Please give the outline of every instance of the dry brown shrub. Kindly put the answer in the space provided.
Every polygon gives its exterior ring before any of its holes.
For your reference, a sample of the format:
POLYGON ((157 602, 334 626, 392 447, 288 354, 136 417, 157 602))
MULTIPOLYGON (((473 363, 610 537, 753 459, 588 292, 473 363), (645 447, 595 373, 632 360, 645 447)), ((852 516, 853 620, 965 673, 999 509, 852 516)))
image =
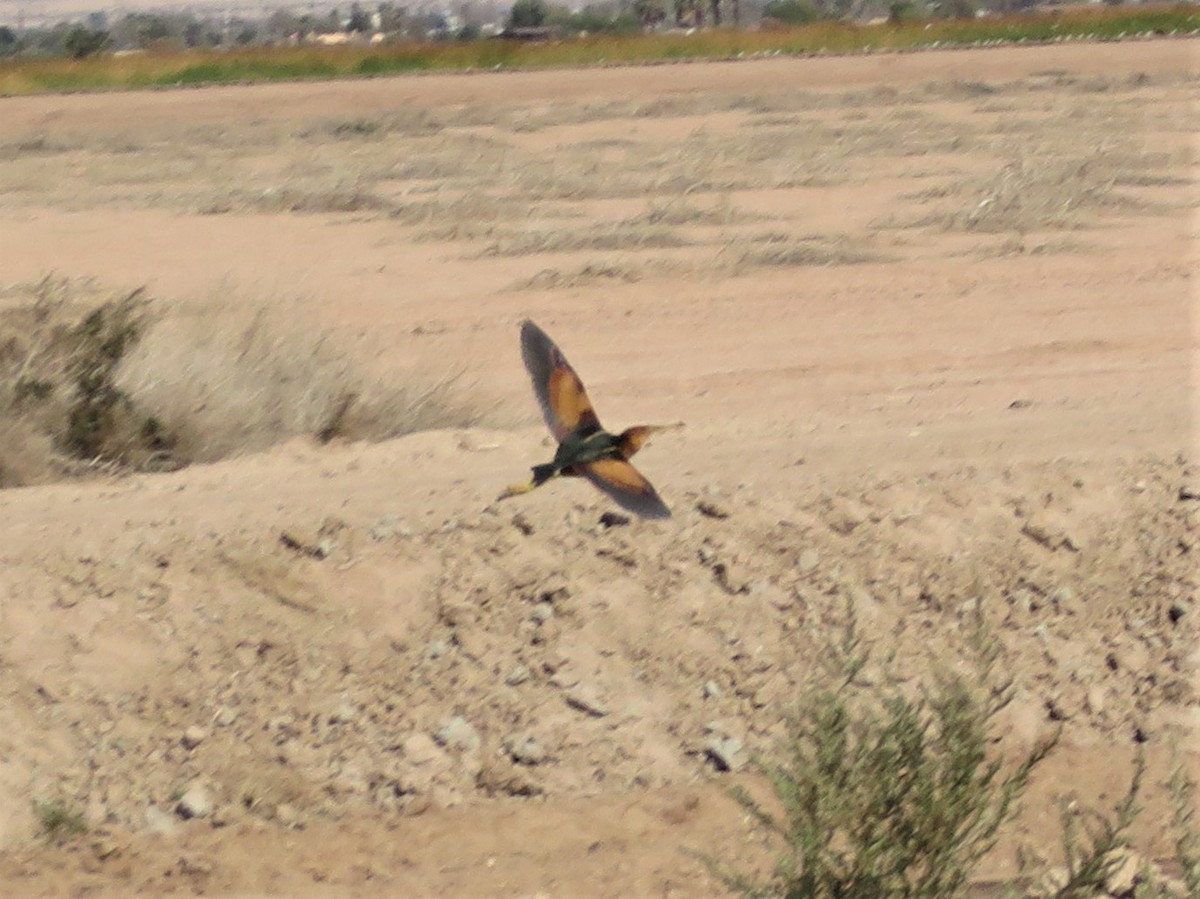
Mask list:
POLYGON ((0 296, 0 332, 0 487, 12 487, 104 472, 166 469, 259 451, 296 436, 380 440, 422 430, 496 422, 496 412, 473 394, 458 373, 405 377, 393 382, 368 373, 354 358, 338 350, 330 336, 289 322, 282 308, 261 303, 151 304, 140 292, 110 294, 85 281, 49 278, 36 285, 17 287, 0 296))

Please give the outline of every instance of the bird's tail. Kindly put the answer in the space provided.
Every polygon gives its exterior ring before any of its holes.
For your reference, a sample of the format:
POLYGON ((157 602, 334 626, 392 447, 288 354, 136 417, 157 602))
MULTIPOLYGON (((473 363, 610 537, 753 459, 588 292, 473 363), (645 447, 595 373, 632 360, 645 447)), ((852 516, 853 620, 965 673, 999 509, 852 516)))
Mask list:
POLYGON ((558 473, 553 463, 546 463, 548 464, 537 465, 532 468, 532 483, 534 487, 540 486, 552 478, 558 473))
POLYGON ((511 485, 505 489, 497 500, 501 500, 527 493, 535 489, 554 477, 559 473, 553 463, 534 466, 532 470, 532 476, 530 480, 522 483, 511 485))

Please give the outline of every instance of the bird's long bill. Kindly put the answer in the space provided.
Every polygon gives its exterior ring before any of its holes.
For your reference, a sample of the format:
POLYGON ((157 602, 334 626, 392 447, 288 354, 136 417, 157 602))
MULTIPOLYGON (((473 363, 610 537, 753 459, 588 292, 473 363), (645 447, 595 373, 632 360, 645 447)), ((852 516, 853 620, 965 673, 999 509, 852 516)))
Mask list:
POLYGON ((599 428, 599 422, 581 380, 554 342, 533 321, 525 320, 521 330, 522 356, 548 428, 560 443, 568 434, 580 428, 587 430, 599 428))
POLYGON ((671 513, 648 480, 628 462, 620 459, 602 459, 578 467, 589 481, 623 508, 642 517, 653 519, 663 519, 671 517, 671 513))

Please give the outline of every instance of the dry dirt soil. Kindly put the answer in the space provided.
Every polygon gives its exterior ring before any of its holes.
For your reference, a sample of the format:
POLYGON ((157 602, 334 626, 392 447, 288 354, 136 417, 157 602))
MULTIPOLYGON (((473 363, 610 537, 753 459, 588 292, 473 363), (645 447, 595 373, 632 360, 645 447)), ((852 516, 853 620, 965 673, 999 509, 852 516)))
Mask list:
MULTIPOLYGON (((487 422, 373 443, 300 437, 175 472, 111 475, 0 491, 0 890, 4 895, 703 896, 722 892, 684 847, 709 851, 752 870, 771 855, 723 786, 732 778, 759 788, 748 756, 776 751, 790 705, 829 676, 823 660, 852 610, 878 661, 871 676, 913 687, 968 664, 965 635, 978 615, 999 635, 1015 698, 996 721, 997 752, 1015 754, 1060 727, 1063 740, 1039 773, 1023 813, 978 875, 982 882, 1013 877, 1018 849, 1053 864, 1060 800, 1109 809, 1124 790, 1138 746, 1151 765, 1136 840, 1145 858, 1170 857, 1164 781, 1174 745, 1195 772, 1200 755, 1195 247, 1199 124, 1196 41, 1166 41, 25 98, 0 99, 0 303, 15 308, 50 274, 114 292, 144 285, 166 319, 185 314, 216 335, 244 308, 391 382, 450 377, 487 422), (637 461, 675 511, 669 522, 601 523, 611 505, 585 483, 566 480, 500 504, 493 497, 552 452, 521 364, 516 334, 528 316, 554 336, 584 378, 605 424, 686 421, 645 448, 637 461), (79 815, 88 832, 49 843, 38 832, 47 807, 79 815)), ((199 378, 162 355, 163 377, 199 378)))

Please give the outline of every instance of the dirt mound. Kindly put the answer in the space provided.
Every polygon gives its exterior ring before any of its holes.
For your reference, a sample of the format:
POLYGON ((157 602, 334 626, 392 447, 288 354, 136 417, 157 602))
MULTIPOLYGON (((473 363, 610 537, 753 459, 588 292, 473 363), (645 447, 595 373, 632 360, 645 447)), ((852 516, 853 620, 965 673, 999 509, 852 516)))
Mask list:
POLYGON ((1061 723, 1067 744, 1119 746, 1192 734, 1197 672, 1194 551, 1200 508, 1188 490, 1196 471, 1181 460, 1106 465, 1061 464, 878 480, 775 497, 712 494, 687 498, 672 528, 598 517, 594 504, 568 513, 504 505, 428 527, 413 527, 394 515, 361 525, 330 519, 247 537, 152 540, 122 557, 77 556, 61 551, 8 564, 13 590, 5 609, 5 796, 5 842, 21 843, 37 828, 27 797, 80 809, 91 828, 165 832, 261 819, 289 829, 374 811, 404 816, 500 796, 576 796, 697 783, 707 771, 737 769, 780 736, 780 710, 826 674, 819 661, 852 610, 879 657, 895 654, 890 674, 905 682, 957 664, 977 611, 1003 640, 1018 696, 1008 711, 1009 740, 1027 743, 1061 723))

